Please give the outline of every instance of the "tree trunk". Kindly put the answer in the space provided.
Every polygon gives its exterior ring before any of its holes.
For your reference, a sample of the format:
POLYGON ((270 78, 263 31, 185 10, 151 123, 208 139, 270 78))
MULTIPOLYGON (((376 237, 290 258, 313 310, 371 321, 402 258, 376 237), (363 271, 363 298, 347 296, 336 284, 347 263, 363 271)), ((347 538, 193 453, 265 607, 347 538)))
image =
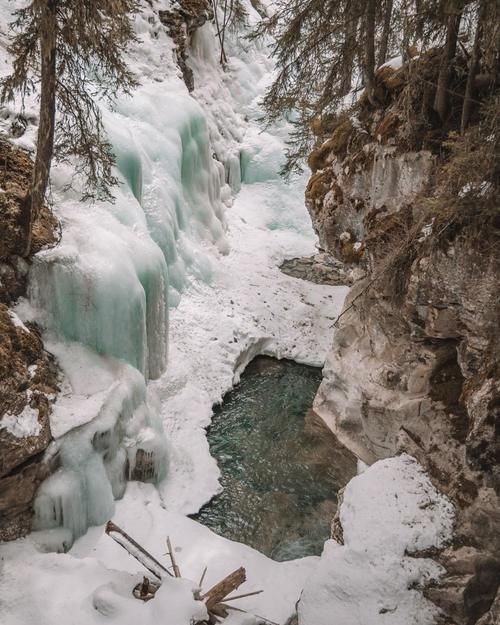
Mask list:
POLYGON ((462 111, 461 124, 461 133, 463 134, 469 123, 473 107, 472 97, 474 89, 474 81, 478 71, 481 51, 480 48, 482 37, 483 23, 485 12, 486 2, 483 1, 480 8, 470 63, 466 86, 462 111))
POLYGON ((379 67, 385 63, 387 59, 387 55, 391 26, 392 22, 393 0, 387 0, 384 4, 383 27, 380 43, 377 65, 379 67))
POLYGON ((375 32, 376 10, 375 0, 367 0, 366 4, 365 23, 365 45, 366 45, 363 68, 363 73, 366 92, 369 101, 372 105, 376 105, 375 92, 375 32))
POLYGON ((347 95, 351 91, 352 85, 352 80, 354 61, 357 45, 356 37, 358 32, 359 18, 357 15, 358 7, 355 2, 352 14, 347 12, 344 33, 343 57, 345 60, 342 70, 342 76, 340 90, 340 95, 343 96, 347 95))
POLYGON ((448 111, 449 101, 449 95, 448 91, 451 75, 451 67, 456 51, 459 29, 462 14, 460 10, 458 13, 453 12, 448 15, 447 24, 446 38, 437 84, 434 106, 435 111, 439 114, 441 121, 444 121, 448 111))
MULTIPOLYGON (((409 59, 410 41, 418 39, 417 31, 422 20, 417 19, 415 25, 415 20, 412 14, 412 3, 414 2, 416 15, 419 15, 419 8, 420 0, 402 0, 400 11, 402 23, 401 29, 402 33, 400 41, 400 51, 403 64, 405 64, 409 59)), ((421 32, 420 37, 423 36, 421 32)))
POLYGON ((55 125, 56 99, 56 59, 57 19, 56 14, 57 0, 47 0, 39 2, 40 28, 41 80, 40 111, 36 154, 29 205, 30 210, 28 239, 26 244, 25 255, 30 253, 33 225, 43 204, 49 180, 51 162, 53 154, 55 125))
POLYGON ((218 0, 213 0, 214 19, 216 27, 217 35, 219 40, 220 48, 220 64, 223 65, 227 63, 227 59, 224 46, 225 44, 225 23, 227 11, 227 1, 229 0, 224 0, 224 14, 222 26, 219 21, 218 12, 217 13, 219 3, 218 0))

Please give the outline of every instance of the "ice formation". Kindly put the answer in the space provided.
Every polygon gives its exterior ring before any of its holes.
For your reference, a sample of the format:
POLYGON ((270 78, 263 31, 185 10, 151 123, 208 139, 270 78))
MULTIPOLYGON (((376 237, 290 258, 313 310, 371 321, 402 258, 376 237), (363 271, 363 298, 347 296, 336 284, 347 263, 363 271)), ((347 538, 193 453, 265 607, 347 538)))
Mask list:
MULTIPOLYGON (((115 499, 123 497, 128 479, 136 478, 157 483, 165 477, 167 466, 167 450, 161 422, 147 401, 145 380, 141 373, 128 364, 99 356, 82 346, 74 345, 64 346, 56 343, 49 346, 64 367, 68 380, 51 418, 52 431, 56 439, 49 450, 51 464, 57 468, 41 485, 35 501, 34 530, 61 529, 60 542, 67 544, 85 533, 89 526, 103 524, 113 515, 115 499)), ((52 532, 51 539, 55 541, 57 532, 52 532)))
MULTIPOLYGON (((168 335, 167 304, 176 305, 189 276, 209 282, 211 275, 210 257, 202 248, 202 240, 214 244, 219 251, 227 252, 221 189, 225 185, 223 165, 212 158, 206 122, 198 104, 178 85, 156 83, 142 85, 134 95, 119 102, 116 111, 106 113, 106 126, 117 157, 117 164, 122 180, 114 205, 101 203, 82 205, 76 197, 59 196, 57 206, 63 225, 63 237, 59 246, 38 255, 32 273, 30 297, 33 306, 47 313, 46 326, 54 329, 61 337, 87 345, 99 353, 125 360, 149 378, 158 378, 166 367, 168 335)), ((70 172, 59 168, 54 174, 60 185, 64 185, 70 172)))

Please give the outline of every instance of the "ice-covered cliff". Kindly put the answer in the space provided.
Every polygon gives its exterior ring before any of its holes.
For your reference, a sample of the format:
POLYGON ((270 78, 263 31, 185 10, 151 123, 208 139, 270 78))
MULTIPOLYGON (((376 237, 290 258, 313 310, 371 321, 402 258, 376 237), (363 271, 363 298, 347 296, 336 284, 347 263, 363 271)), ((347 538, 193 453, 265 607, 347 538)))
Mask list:
POLYGON ((455 502, 458 512, 455 545, 440 556, 449 573, 443 584, 427 591, 454 622, 475 623, 488 609, 497 591, 500 572, 498 533, 498 402, 500 394, 498 367, 500 313, 496 285, 500 271, 498 226, 498 178, 495 173, 498 161, 498 127, 483 118, 461 138, 446 138, 447 131, 428 113, 438 56, 432 51, 398 69, 388 64, 377 72, 381 106, 372 107, 362 99, 351 113, 340 114, 309 159, 313 171, 305 197, 322 247, 347 265, 357 279, 346 300, 324 371, 324 379, 315 401, 315 408, 341 441, 367 463, 405 451, 416 457, 429 472, 435 484, 455 502), (413 83, 409 73, 427 78, 413 83))

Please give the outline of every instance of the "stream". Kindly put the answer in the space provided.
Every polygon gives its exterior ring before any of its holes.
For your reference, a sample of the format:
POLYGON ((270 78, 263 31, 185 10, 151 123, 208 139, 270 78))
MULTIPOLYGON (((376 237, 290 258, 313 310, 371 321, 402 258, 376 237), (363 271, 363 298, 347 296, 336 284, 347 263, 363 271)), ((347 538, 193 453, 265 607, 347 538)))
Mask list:
POLYGON ((355 471, 353 460, 347 457, 339 464, 331 461, 336 451, 332 437, 311 410, 314 397, 321 380, 321 369, 305 366, 290 361, 259 357, 252 362, 242 376, 240 384, 225 396, 223 403, 217 407, 208 434, 211 453, 216 458, 222 473, 221 480, 223 491, 204 507, 194 518, 224 537, 248 544, 276 560, 282 561, 321 553, 324 541, 329 537, 331 522, 336 510, 337 492, 346 480, 341 474, 355 471))

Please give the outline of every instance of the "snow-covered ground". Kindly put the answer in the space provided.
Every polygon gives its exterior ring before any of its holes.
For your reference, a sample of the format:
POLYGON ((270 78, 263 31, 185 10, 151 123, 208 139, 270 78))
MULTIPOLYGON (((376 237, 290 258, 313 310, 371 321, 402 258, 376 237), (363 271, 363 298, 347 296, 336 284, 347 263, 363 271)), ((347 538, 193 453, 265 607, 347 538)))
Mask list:
POLYGON ((234 383, 243 369, 255 355, 266 354, 321 366, 328 350, 333 323, 341 308, 346 289, 317 286, 286 276, 279 271, 278 265, 284 257, 314 251, 313 240, 300 218, 303 211, 302 198, 294 196, 296 189, 285 187, 280 181, 244 185, 230 212, 228 237, 232 252, 216 261, 213 284, 194 283, 184 295, 178 307, 170 313, 170 364, 165 375, 151 385, 159 397, 164 427, 171 447, 169 476, 159 487, 167 509, 190 513, 195 512, 218 488, 218 468, 210 456, 204 428, 210 423, 212 407, 234 383), (280 223, 280 213, 285 213, 291 222, 296 214, 295 228, 270 229, 269 224, 280 223))
MULTIPOLYGON (((170 535, 184 577, 197 581, 207 565, 206 588, 240 565, 246 567, 248 580, 241 592, 263 589, 264 593, 240 602, 242 607, 282 625, 292 613, 307 580, 300 625, 374 623, 361 611, 358 620, 330 619, 331 593, 320 589, 353 572, 360 585, 345 608, 345 615, 368 587, 372 608, 383 591, 387 605, 397 602, 401 624, 414 608, 427 605, 419 594, 413 603, 405 600, 404 583, 419 580, 431 567, 408 570, 404 549, 438 544, 448 532, 449 510, 431 489, 416 463, 396 460, 387 471, 373 466, 348 487, 342 518, 355 537, 340 548, 327 544, 324 557, 279 564, 246 546, 223 539, 186 517, 217 493, 219 470, 211 457, 205 433, 213 408, 256 354, 267 354, 317 365, 323 364, 346 292, 344 288, 315 285, 286 276, 277 269, 283 258, 314 253, 315 239, 303 202, 304 178, 285 186, 278 176, 287 130, 286 124, 263 132, 258 122, 260 98, 273 70, 267 47, 234 38, 228 42, 229 70, 225 73, 218 67, 214 33, 207 24, 195 36, 192 61, 196 84, 195 99, 188 94, 172 59, 172 46, 153 10, 169 7, 168 0, 145 4, 136 26, 142 42, 131 51, 130 61, 142 83, 133 98, 119 100, 115 111, 104 111, 106 124, 115 148, 122 182, 115 205, 83 205, 76 194, 61 191, 72 170, 56 166, 52 180, 55 209, 64 227, 61 246, 40 255, 32 271, 29 301, 22 302, 16 310, 22 320, 34 317, 45 326, 46 345, 56 354, 66 377, 50 424, 56 440, 50 453, 59 455, 62 467, 42 485, 35 507, 37 533, 0 548, 0 611, 2 625, 52 625, 69 618, 74 625, 143 623, 187 625, 204 610, 192 597, 193 582, 167 579, 155 600, 143 605, 131 597, 131 590, 145 571, 104 534, 103 523, 110 517, 165 563, 165 536, 170 535), (379 558, 381 551, 369 551, 370 540, 355 522, 369 518, 400 537, 373 577, 365 558, 379 558), (125 468, 133 469, 138 448, 155 454, 154 484, 126 483, 125 468), (426 492, 432 504, 423 511, 403 495, 400 506, 387 507, 396 489, 407 489, 410 483, 419 502, 426 492), (394 600, 384 585, 395 574, 394 600), (73 544, 69 554, 43 552, 73 544), (335 575, 337 554, 346 554, 335 575), (394 513, 391 526, 385 521, 388 508, 394 513), (399 529, 413 523, 411 536, 399 529), (422 531, 427 538, 420 542, 413 537, 422 531), (317 604, 319 612, 306 612, 317 604)), ((255 619, 235 613, 226 623, 250 625, 255 619)), ((32 149, 35 129, 32 125, 19 142, 32 149)), ((10 3, 2 2, 3 25, 9 20, 10 3)), ((248 2, 252 20, 259 19, 248 2)), ((9 71, 6 58, 1 72, 9 71)))
POLYGON ((424 584, 439 577, 443 571, 433 560, 409 555, 425 549, 444 546, 451 537, 454 517, 453 508, 449 501, 437 492, 422 469, 414 459, 404 454, 399 457, 379 461, 352 480, 346 487, 340 513, 343 532, 344 546, 332 540, 326 542, 319 566, 315 568, 304 589, 299 607, 299 623, 305 625, 433 625, 439 610, 422 596, 421 589, 424 584))
MULTIPOLYGON (((170 565, 168 557, 161 557, 166 551, 166 537, 170 536, 181 572, 186 581, 180 582, 167 577, 161 594, 145 605, 131 596, 131 591, 147 571, 104 533, 102 527, 93 528, 77 542, 69 554, 41 554, 29 539, 1 547, 3 560, 0 581, 1 625, 53 625, 69 618, 72 625, 88 625, 108 623, 115 625, 158 625, 188 625, 197 614, 203 616, 203 605, 193 601, 192 589, 200 579, 206 566, 207 571, 203 585, 205 591, 231 571, 245 565, 248 582, 242 588, 242 592, 265 589, 263 594, 238 602, 238 606, 281 623, 292 613, 301 590, 318 558, 309 558, 287 563, 276 563, 248 547, 219 537, 206 528, 182 515, 164 510, 155 487, 131 482, 124 498, 116 504, 114 521, 126 530, 165 564, 170 565)), ((236 621, 240 624, 256 622, 241 617, 236 621)))

